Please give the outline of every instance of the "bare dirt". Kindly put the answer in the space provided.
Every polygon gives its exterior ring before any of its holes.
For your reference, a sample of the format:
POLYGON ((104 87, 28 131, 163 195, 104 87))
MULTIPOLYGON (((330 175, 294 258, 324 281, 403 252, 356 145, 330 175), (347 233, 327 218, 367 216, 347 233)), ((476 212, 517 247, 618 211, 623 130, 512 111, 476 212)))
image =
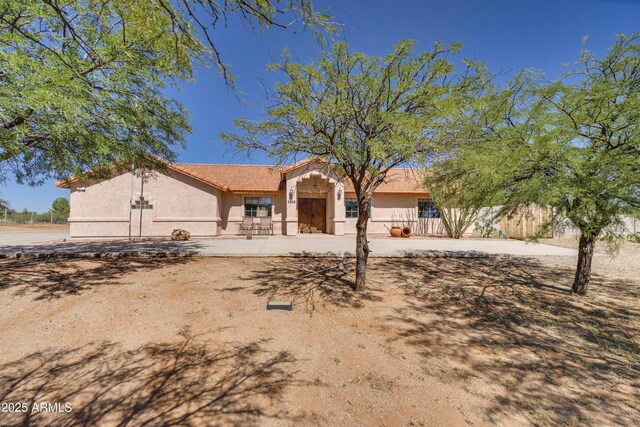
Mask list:
POLYGON ((22 232, 27 233, 31 232, 52 231, 65 231, 69 229, 69 224, 35 224, 31 225, 27 224, 3 225, 0 217, 0 233, 15 233, 22 232))
MULTIPOLYGON (((355 293, 350 289, 353 265, 332 259, 243 258, 72 260, 5 260, 0 263, 0 402, 27 402, 29 412, 0 413, 0 425, 411 425, 441 426, 486 425, 634 425, 640 401, 638 386, 640 360, 639 275, 618 271, 612 277, 597 259, 588 297, 568 295, 573 273, 572 258, 496 258, 478 259, 371 259, 367 292, 355 293), (32 412, 33 403, 71 403, 71 412, 32 412), (293 312, 265 310, 269 299, 294 301, 293 312)), ((639 245, 627 249, 634 255, 640 254, 639 245)))

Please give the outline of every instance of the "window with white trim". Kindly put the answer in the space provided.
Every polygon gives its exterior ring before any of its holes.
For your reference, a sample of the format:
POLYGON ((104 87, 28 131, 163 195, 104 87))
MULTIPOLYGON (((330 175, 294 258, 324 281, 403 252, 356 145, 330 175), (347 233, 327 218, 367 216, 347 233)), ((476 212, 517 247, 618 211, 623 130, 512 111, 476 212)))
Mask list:
MULTIPOLYGON (((358 203, 357 199, 353 198, 345 198, 346 218, 358 218, 358 203)), ((372 204, 372 201, 370 201, 369 205, 368 214, 370 219, 372 216, 372 212, 371 208, 372 204)))

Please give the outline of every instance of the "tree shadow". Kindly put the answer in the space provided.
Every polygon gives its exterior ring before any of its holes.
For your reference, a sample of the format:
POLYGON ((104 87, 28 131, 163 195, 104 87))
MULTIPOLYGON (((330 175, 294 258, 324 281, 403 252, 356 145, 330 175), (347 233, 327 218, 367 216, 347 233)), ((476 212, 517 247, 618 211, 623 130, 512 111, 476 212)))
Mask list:
MULTIPOLYGON (((251 286, 255 295, 262 296, 270 300, 275 299, 289 299, 295 304, 302 304, 308 312, 312 312, 316 310, 319 303, 342 307, 361 308, 366 301, 380 301, 376 287, 370 287, 364 291, 358 292, 354 291, 355 267, 354 260, 350 259, 304 258, 275 258, 262 264, 241 279, 255 284, 251 286)), ((227 288, 226 291, 234 291, 238 288, 227 288)))
POLYGON ((179 342, 149 344, 134 350, 123 350, 119 345, 109 342, 88 344, 78 348, 52 349, 30 354, 20 359, 0 366, 0 402, 27 402, 28 412, 0 413, 0 423, 4 426, 44 425, 79 426, 102 425, 253 425, 265 417, 284 418, 283 414, 275 410, 275 405, 287 387, 298 384, 290 371, 295 359, 287 351, 274 354, 264 350, 261 341, 240 345, 226 344, 217 346, 185 333, 179 342), (32 412, 32 406, 43 402, 60 404, 61 409, 68 402, 72 409, 68 412, 32 412))
POLYGON ((569 294, 574 271, 566 268, 552 269, 533 259, 498 257, 478 259, 414 260, 403 259, 403 269, 394 268, 394 260, 381 261, 375 264, 376 277, 401 288, 408 297, 407 303, 384 319, 397 329, 397 338, 417 347, 425 359, 425 370, 453 376, 479 395, 491 390, 487 415, 492 423, 502 423, 515 413, 525 414, 534 424, 569 425, 598 424, 631 425, 640 401, 637 392, 640 361, 640 329, 639 314, 640 287, 637 282, 609 279, 594 275, 589 296, 579 297, 569 294))
POLYGON ((10 255, 21 258, 50 258, 101 257, 146 255, 153 256, 196 256, 203 247, 202 243, 198 241, 176 241, 157 239, 129 240, 84 241, 75 241, 40 243, 21 245, 0 245, 0 257, 6 257, 10 255))
POLYGON ((125 276, 134 272, 151 270, 188 262, 190 258, 180 257, 171 258, 137 257, 128 257, 124 258, 79 260, 63 259, 10 259, 0 260, 0 269, 3 273, 0 277, 0 290, 15 289, 15 295, 33 294, 36 300, 54 299, 72 295, 78 295, 97 286, 114 285, 125 276))

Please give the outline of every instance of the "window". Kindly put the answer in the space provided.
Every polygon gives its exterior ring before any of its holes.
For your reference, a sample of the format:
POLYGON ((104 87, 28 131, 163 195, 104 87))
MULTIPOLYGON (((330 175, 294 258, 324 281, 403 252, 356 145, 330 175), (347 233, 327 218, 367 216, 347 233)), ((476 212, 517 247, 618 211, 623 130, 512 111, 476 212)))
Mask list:
POLYGON ((272 213, 272 197, 245 197, 244 208, 244 215, 248 217, 271 217, 272 213))
POLYGON ((345 199, 346 214, 346 218, 357 218, 358 216, 358 203, 356 199, 345 199))
POLYGON ((140 197, 139 199, 134 202, 135 203, 131 205, 131 209, 152 209, 154 205, 151 205, 147 199, 146 201, 144 197, 140 197))
POLYGON ((433 201, 426 199, 418 199, 418 218, 440 218, 440 214, 438 210, 433 201))
MULTIPOLYGON (((357 199, 351 198, 345 198, 346 218, 357 218, 358 216, 358 203, 357 199)), ((369 204, 368 215, 369 213, 369 218, 371 218, 371 208, 372 202, 370 202, 369 204)))

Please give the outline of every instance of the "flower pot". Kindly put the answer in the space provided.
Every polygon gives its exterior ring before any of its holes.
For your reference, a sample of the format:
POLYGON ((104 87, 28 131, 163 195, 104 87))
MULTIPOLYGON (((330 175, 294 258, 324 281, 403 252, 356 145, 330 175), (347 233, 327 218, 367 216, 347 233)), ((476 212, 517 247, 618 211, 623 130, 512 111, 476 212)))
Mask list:
POLYGON ((389 229, 391 237, 400 237, 401 235, 401 227, 397 226, 393 226, 389 229))
POLYGON ((401 229, 401 237, 406 238, 410 237, 412 231, 410 227, 406 226, 401 229))

